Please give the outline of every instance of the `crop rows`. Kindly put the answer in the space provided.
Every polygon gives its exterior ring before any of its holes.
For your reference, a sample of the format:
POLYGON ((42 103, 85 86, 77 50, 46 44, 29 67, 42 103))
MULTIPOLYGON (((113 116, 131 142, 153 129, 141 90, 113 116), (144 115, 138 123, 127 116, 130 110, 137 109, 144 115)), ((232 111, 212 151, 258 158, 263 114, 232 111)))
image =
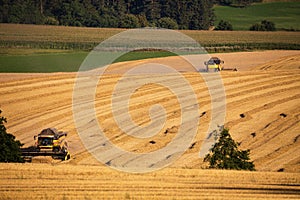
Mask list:
MULTIPOLYGON (((4 24, 0 24, 0 47, 4 48, 11 47, 33 48, 52 49, 69 49, 90 50, 101 42, 110 37, 126 29, 89 28, 75 27, 51 26, 4 24)), ((185 30, 181 33, 188 35, 210 51, 214 52, 262 49, 300 49, 300 35, 296 32, 261 32, 239 31, 223 32, 225 31, 191 31, 185 30)))

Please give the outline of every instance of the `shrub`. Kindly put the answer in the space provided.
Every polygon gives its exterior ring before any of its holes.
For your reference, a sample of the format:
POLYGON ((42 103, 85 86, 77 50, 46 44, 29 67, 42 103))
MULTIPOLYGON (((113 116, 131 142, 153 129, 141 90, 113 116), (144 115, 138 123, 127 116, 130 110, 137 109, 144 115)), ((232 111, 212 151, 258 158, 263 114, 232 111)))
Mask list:
POLYGON ((141 27, 148 27, 149 26, 149 22, 147 20, 146 16, 143 14, 138 15, 136 16, 138 20, 141 27))
POLYGON ((120 22, 119 25, 120 28, 135 28, 140 27, 139 20, 135 15, 131 14, 127 14, 122 17, 120 22))
POLYGON ((215 30, 227 30, 232 31, 233 29, 232 25, 228 22, 223 20, 221 20, 215 30))
POLYGON ((164 17, 160 19, 159 19, 157 23, 157 25, 159 28, 174 29, 178 29, 178 25, 176 21, 168 17, 164 17))
MULTIPOLYGON (((1 151, 0 158, 0 162, 24 162, 22 156, 21 158, 21 153, 20 148, 22 145, 19 140, 15 140, 15 136, 6 132, 6 128, 4 124, 5 123, 7 122, 6 118, 1 116, 0 117, 0 153, 1 151)), ((2 113, 1 109, 0 111, 0 115, 2 113)))
POLYGON ((49 25, 59 25, 59 21, 57 20, 53 17, 45 17, 44 22, 44 24, 49 25))
POLYGON ((215 144, 211 150, 210 154, 206 155, 204 159, 205 162, 209 162, 210 166, 210 168, 223 169, 248 170, 252 171, 256 169, 253 163, 254 162, 250 162, 249 153, 250 155, 250 150, 239 150, 238 148, 239 144, 233 140, 229 133, 228 129, 224 129, 220 134, 220 136, 219 141, 215 144))
POLYGON ((252 31, 276 31, 276 28, 274 23, 270 21, 264 20, 260 22, 262 23, 258 24, 258 23, 251 26, 249 30, 252 31))

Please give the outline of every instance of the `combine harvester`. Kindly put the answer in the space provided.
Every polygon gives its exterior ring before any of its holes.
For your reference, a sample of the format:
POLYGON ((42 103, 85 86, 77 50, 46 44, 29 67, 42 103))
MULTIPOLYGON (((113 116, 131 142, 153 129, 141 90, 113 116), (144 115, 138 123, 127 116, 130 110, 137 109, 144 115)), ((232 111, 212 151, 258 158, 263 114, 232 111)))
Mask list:
POLYGON ((225 62, 217 57, 211 57, 209 61, 204 62, 204 63, 206 67, 206 72, 211 72, 211 71, 215 72, 222 71, 237 71, 237 69, 235 68, 226 68, 222 67, 222 63, 223 65, 224 63, 225 62))
POLYGON ((65 140, 66 135, 67 137, 67 132, 59 132, 54 128, 49 128, 42 130, 38 135, 34 136, 34 140, 36 141, 35 146, 31 146, 27 148, 21 148, 22 157, 23 157, 25 161, 31 162, 33 157, 40 156, 50 156, 54 159, 59 159, 63 161, 65 160, 69 160, 70 159, 70 155, 67 148, 67 143, 65 140))

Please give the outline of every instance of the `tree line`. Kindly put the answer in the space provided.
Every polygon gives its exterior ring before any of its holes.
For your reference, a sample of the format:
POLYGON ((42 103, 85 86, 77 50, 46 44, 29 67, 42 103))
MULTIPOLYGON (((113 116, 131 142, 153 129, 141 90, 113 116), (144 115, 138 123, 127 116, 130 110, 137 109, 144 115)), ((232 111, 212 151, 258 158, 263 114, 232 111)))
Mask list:
POLYGON ((0 22, 5 23, 45 24, 52 25, 78 26, 97 27, 106 27, 133 28, 151 26, 161 26, 165 28, 192 29, 196 30, 203 29, 207 29, 214 23, 213 2, 209 0, 0 0, 0 22))
POLYGON ((217 0, 213 1, 209 0, 0 0, 0 23, 7 23, 37 24, 56 25, 75 26, 98 27, 133 28, 144 27, 158 27, 174 29, 206 30, 213 26, 215 17, 213 10, 214 3, 231 6, 238 5, 247 5, 258 0, 217 0))

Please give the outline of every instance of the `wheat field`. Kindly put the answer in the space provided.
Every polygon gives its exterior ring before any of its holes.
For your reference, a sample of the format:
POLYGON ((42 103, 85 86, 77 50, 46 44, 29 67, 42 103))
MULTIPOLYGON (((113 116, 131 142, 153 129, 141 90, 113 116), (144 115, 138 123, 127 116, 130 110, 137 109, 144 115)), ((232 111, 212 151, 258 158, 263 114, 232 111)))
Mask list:
MULTIPOLYGON (((192 87, 199 105, 199 122, 193 143, 182 156, 167 168, 146 174, 133 174, 116 171, 104 166, 87 151, 79 138, 73 116, 72 100, 76 73, 35 74, 0 74, 0 105, 4 116, 8 118, 7 129, 26 146, 33 145, 33 136, 46 127, 55 127, 60 130, 68 132, 68 144, 73 159, 65 162, 59 162, 46 158, 35 158, 32 164, 1 164, 0 195, 2 199, 96 199, 215 199, 268 199, 300 198, 300 151, 299 147, 300 117, 299 101, 300 97, 299 55, 296 51, 289 55, 278 52, 271 63, 271 58, 265 62, 256 63, 256 67, 246 67, 246 63, 251 64, 254 58, 247 54, 236 53, 236 61, 244 55, 242 70, 237 72, 224 71, 220 73, 226 93, 226 113, 225 124, 236 141, 241 143, 241 149, 250 149, 250 156, 256 166, 257 172, 248 172, 213 170, 204 169, 206 165, 198 155, 212 116, 210 95, 203 78, 199 73, 186 66, 184 61, 175 57, 161 58, 154 61, 172 66, 178 70, 183 70, 182 74, 192 87)), ((173 139, 180 125, 180 107, 175 94, 163 85, 151 84, 152 80, 165 81, 178 89, 179 93, 185 94, 186 87, 178 84, 178 77, 172 74, 162 75, 138 75, 131 78, 138 82, 140 78, 150 83, 142 85, 130 96, 129 109, 132 119, 137 124, 143 126, 150 123, 149 108, 158 103, 166 110, 166 122, 161 130, 148 139, 137 139, 127 135, 118 127, 115 117, 123 117, 123 112, 112 113, 111 105, 115 84, 121 81, 121 71, 137 65, 153 63, 153 59, 140 61, 134 61, 114 64, 111 72, 104 75, 98 83, 95 92, 95 108, 97 121, 109 139, 120 148, 139 153, 151 152, 164 147, 173 139)), ((133 89, 125 84, 121 91, 125 93, 133 89)), ((89 124, 82 123, 83 129, 90 129, 89 124)), ((214 81, 215 75, 211 74, 208 80, 214 81)), ((256 60, 264 60, 257 54, 256 60)), ((276 55, 272 50, 269 55, 276 55)), ((92 77, 84 77, 86 81, 92 77)))
POLYGON ((64 164, 51 165, 47 164, 0 164, 0 199, 229 199, 299 199, 299 185, 300 177, 299 173, 250 172, 229 171, 215 170, 181 169, 169 168, 154 172, 145 174, 132 174, 117 172, 106 167, 94 166, 83 166, 64 164))

